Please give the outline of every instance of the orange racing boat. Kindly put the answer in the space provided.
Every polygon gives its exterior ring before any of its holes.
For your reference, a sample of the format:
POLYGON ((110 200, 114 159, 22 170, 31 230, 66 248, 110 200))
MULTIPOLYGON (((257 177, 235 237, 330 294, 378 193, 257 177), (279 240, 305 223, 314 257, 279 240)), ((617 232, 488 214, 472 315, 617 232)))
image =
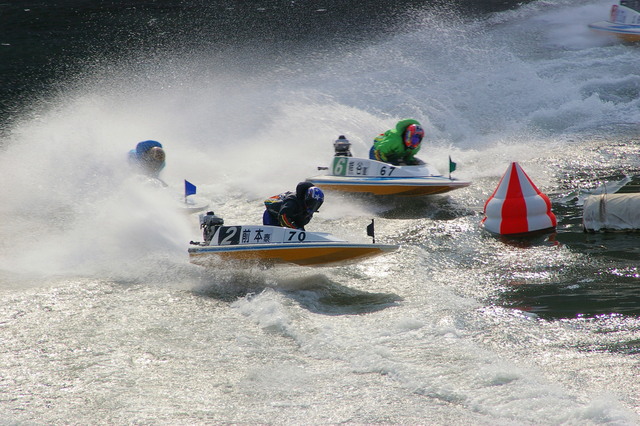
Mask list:
MULTIPOLYGON (((203 266, 220 266, 220 260, 251 262, 271 266, 279 264, 293 264, 303 266, 323 266, 353 263, 396 250, 399 246, 381 244, 353 243, 340 239, 330 234, 273 226, 222 226, 222 220, 211 213, 200 218, 203 230, 204 242, 191 242, 192 246, 188 250, 191 262, 203 266)), ((369 236, 373 234, 373 223, 367 229, 369 236)))

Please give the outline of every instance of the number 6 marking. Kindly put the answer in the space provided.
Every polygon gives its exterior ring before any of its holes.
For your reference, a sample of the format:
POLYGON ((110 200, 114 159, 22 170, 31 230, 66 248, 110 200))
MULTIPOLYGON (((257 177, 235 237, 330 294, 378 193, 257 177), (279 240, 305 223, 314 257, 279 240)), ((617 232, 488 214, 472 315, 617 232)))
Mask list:
POLYGON ((342 175, 342 176, 346 174, 347 164, 348 160, 345 158, 336 158, 335 161, 333 170, 333 174, 336 175, 342 175))

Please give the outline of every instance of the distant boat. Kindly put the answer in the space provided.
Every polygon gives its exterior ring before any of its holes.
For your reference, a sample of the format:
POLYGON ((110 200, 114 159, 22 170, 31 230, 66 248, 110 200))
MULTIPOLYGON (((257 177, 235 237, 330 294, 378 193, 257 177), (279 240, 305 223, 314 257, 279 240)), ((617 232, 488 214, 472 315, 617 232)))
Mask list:
POLYGON ((620 0, 619 4, 614 4, 611 8, 609 20, 596 22, 588 25, 589 28, 597 32, 615 36, 625 41, 632 42, 636 42, 640 41, 640 0, 620 0))
POLYGON ((199 197, 195 195, 197 191, 197 187, 189 181, 184 180, 185 187, 183 200, 179 204, 180 208, 189 214, 193 213, 197 213, 206 210, 209 206, 209 202, 205 199, 199 197))
POLYGON ((607 187, 596 189, 596 194, 588 196, 584 201, 583 212, 583 227, 586 232, 633 231, 640 231, 640 176, 625 179, 619 184, 613 184, 612 192, 607 192, 607 187))

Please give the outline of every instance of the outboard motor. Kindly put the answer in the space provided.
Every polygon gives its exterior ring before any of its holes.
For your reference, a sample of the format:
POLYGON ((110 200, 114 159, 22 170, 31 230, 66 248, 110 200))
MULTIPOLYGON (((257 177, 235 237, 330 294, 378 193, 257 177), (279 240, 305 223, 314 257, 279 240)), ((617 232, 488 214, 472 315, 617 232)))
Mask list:
POLYGON ((340 135, 337 140, 334 141, 334 146, 335 156, 342 156, 351 157, 352 155, 350 151, 350 147, 351 145, 344 135, 340 135))
POLYGON ((216 215, 213 211, 209 211, 204 215, 200 215, 200 225, 203 230, 203 237, 206 244, 209 244, 215 232, 216 228, 224 224, 224 220, 216 215))

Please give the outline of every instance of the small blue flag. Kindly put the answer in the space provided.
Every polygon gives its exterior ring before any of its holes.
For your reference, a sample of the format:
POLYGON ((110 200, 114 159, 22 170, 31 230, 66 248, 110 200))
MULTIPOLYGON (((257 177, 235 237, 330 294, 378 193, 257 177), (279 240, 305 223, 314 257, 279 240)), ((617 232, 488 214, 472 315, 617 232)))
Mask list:
POLYGON ((186 180, 185 181, 185 197, 190 196, 188 195, 196 194, 196 186, 186 180))

